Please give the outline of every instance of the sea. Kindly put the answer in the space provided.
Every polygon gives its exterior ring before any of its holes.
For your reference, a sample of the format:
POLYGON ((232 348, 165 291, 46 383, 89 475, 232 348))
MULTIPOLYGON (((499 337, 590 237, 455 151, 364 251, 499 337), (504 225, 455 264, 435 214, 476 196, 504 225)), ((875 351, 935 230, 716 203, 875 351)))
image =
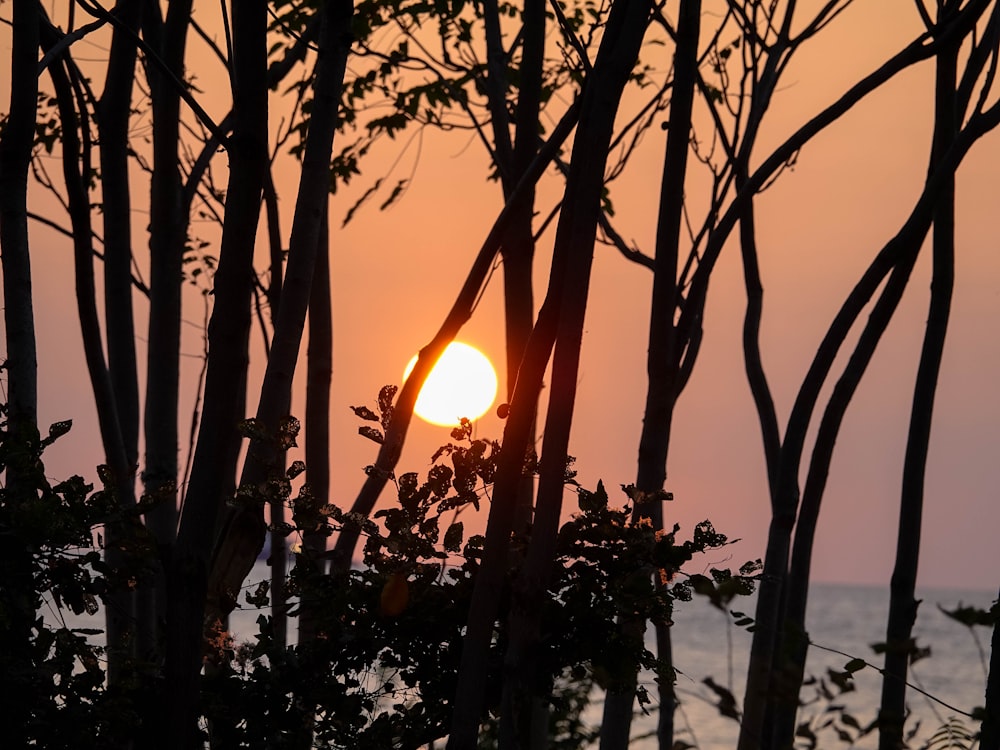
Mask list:
MULTIPOLYGON (((874 721, 880 697, 882 656, 876 654, 873 645, 884 641, 889 594, 888 587, 817 583, 810 590, 807 626, 811 642, 805 673, 816 681, 801 694, 806 703, 797 719, 815 731, 819 747, 872 749, 878 745, 877 731, 866 734, 840 718, 846 713, 862 728, 874 721), (864 659, 869 665, 853 673, 848 692, 841 693, 830 679, 830 670, 841 675, 851 659, 864 659)), ((755 596, 734 600, 726 611, 715 607, 698 595, 690 602, 676 603, 672 636, 679 705, 675 715, 675 739, 703 750, 735 750, 740 724, 719 710, 719 695, 706 680, 735 696, 738 708, 742 701, 752 633, 736 624, 740 618, 733 611, 754 616, 755 596)), ((919 749, 942 727, 954 720, 964 721, 966 728, 975 732, 979 726, 965 715, 983 705, 992 631, 979 625, 971 629, 946 616, 942 611, 971 606, 989 610, 998 592, 950 589, 924 589, 917 594, 921 602, 914 631, 917 648, 928 649, 928 655, 914 662, 909 676, 908 707, 911 714, 906 727, 914 732, 908 746, 919 749)), ((655 710, 646 715, 638 714, 633 723, 631 749, 650 750, 657 748, 655 710)), ((245 609, 235 612, 230 627, 236 637, 255 633, 257 612, 245 609)), ((599 696, 583 716, 592 725, 601 723, 599 696)), ((265 579, 269 570, 259 563, 249 581, 265 579)), ((656 686, 650 681, 646 686, 655 706, 656 686)))
MULTIPOLYGON (((807 656, 806 674, 816 680, 799 696, 805 702, 797 721, 808 725, 818 739, 818 748, 876 748, 878 743, 876 730, 865 734, 841 719, 845 712, 863 729, 875 719, 880 698, 882 656, 876 654, 873 645, 884 641, 889 594, 887 587, 819 583, 812 586, 806 625, 812 645, 807 656), (829 672, 842 675, 849 660, 862 658, 869 665, 852 674, 849 692, 839 692, 829 672)), ((992 631, 982 625, 971 629, 946 616, 941 610, 972 606, 989 610, 997 592, 930 589, 917 592, 921 602, 914 631, 917 648, 928 648, 928 655, 914 662, 908 680, 916 689, 908 690, 908 730, 915 732, 908 746, 919 749, 948 722, 960 719, 971 732, 979 726, 965 715, 983 705, 992 631)), ((677 605, 672 632, 673 654, 678 674, 676 689, 680 702, 675 718, 675 738, 705 750, 732 750, 737 744, 739 722, 719 711, 719 697, 705 678, 742 700, 752 633, 737 624, 732 609, 753 616, 754 600, 733 601, 728 612, 719 610, 702 598, 677 605)), ((655 749, 655 716, 634 722, 632 748, 655 749)))

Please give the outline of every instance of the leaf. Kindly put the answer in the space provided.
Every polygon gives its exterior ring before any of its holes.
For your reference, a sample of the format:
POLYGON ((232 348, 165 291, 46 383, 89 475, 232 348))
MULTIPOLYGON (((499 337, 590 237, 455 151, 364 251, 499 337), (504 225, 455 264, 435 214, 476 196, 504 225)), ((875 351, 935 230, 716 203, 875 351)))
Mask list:
POLYGON ((720 715, 739 721, 740 715, 734 695, 726 688, 718 684, 710 677, 705 677, 702 682, 706 685, 715 693, 719 700, 717 705, 720 715))
POLYGON ((52 444, 59 438, 69 432, 73 424, 72 420, 64 420, 53 423, 49 428, 48 436, 41 441, 41 446, 46 447, 52 444))
POLYGON ((306 470, 306 466, 304 462, 300 460, 294 460, 286 471, 286 477, 289 479, 293 479, 301 474, 306 470))
POLYGON ((384 210, 393 204, 403 193, 408 184, 409 180, 405 179, 401 179, 396 185, 390 195, 379 207, 380 211, 384 210))
POLYGON ((848 726, 860 731, 861 729, 860 723, 850 714, 845 713, 841 713, 840 719, 842 723, 848 726))
POLYGON ((384 438, 382 432, 375 428, 367 425, 362 425, 358 430, 359 434, 379 444, 384 443, 384 438))
POLYGON ((844 665, 844 670, 849 673, 853 674, 863 669, 868 666, 867 662, 863 659, 859 658, 853 658, 844 665))
POLYGON ((846 671, 842 672, 827 668, 827 674, 830 680, 838 689, 840 693, 851 692, 857 688, 852 681, 852 674, 846 671))
POLYGON ((443 542, 444 549, 450 552, 458 553, 461 549, 464 533, 464 527, 462 522, 455 522, 449 526, 445 534, 443 542))
POLYGON ((431 493, 436 497, 442 498, 446 496, 450 487, 454 473, 450 467, 438 464, 431 467, 428 472, 428 476, 426 484, 431 493))
POLYGON ((297 446, 296 439, 301 429, 301 424, 299 420, 292 416, 288 416, 282 418, 279 422, 277 433, 278 444, 281 450, 287 450, 297 446))
POLYGON ((369 188, 365 192, 349 209, 342 222, 341 228, 346 227, 350 222, 356 213, 367 200, 372 195, 378 190, 381 185, 381 177, 369 188))
POLYGON ((997 615, 992 611, 970 606, 963 606, 960 601, 958 605, 954 610, 949 610, 938 604, 938 608, 944 615, 970 628, 979 625, 979 626, 992 627, 997 621, 997 615))
POLYGON ((581 487, 578 490, 578 503, 581 511, 585 513, 595 513, 607 508, 608 502, 608 496, 602 481, 599 480, 595 491, 591 492, 581 487))
POLYGON ((259 583, 254 592, 247 591, 245 597, 247 602, 252 606, 260 608, 266 607, 269 603, 269 597, 270 581, 264 580, 259 583))
POLYGON ((359 418, 369 421, 379 421, 379 418, 372 410, 365 406, 352 406, 350 407, 359 418))
POLYGON ((624 492, 634 504, 639 505, 643 503, 662 502, 670 502, 674 500, 673 493, 661 489, 656 491, 649 492, 640 490, 630 483, 629 485, 621 484, 621 488, 624 492))
POLYGON ((392 403, 398 390, 397 386, 393 385, 385 385, 380 391, 378 397, 378 407, 382 415, 381 422, 383 428, 387 428, 393 412, 393 407, 392 403))

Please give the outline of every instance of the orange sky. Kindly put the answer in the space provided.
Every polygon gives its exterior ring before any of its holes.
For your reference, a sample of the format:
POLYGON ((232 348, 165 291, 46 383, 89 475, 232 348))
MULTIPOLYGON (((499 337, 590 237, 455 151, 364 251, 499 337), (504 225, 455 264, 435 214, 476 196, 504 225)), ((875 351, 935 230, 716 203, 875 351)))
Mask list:
MULTIPOLYGON (((927 161, 931 68, 927 64, 904 75, 804 149, 795 168, 759 199, 761 260, 765 292, 763 335, 764 362, 782 421, 826 325, 868 261, 897 229, 920 188, 927 161)), ((339 195, 333 202, 334 385, 332 418, 334 503, 349 506, 378 447, 358 435, 350 405, 372 404, 380 385, 398 381, 407 359, 435 333, 500 205, 499 186, 488 182, 480 144, 429 133, 423 139, 413 185, 402 203, 382 214, 370 205, 343 231, 337 221, 351 201, 339 195)), ((1000 549, 995 540, 1000 523, 1000 408, 994 387, 1000 380, 1000 342, 994 331, 1000 307, 996 225, 996 165, 1000 164, 1000 136, 991 134, 972 151, 959 175, 959 246, 955 304, 936 410, 928 475, 920 584, 996 589, 1000 549)), ((709 517, 723 533, 742 538, 726 565, 761 556, 769 516, 759 431, 743 371, 740 339, 744 299, 738 256, 729 249, 718 265, 710 292, 704 344, 692 381, 678 404, 667 483, 676 498, 667 515, 687 529, 709 517)), ((928 294, 929 261, 925 257, 844 422, 821 515, 813 571, 816 579, 887 584, 892 562, 906 425, 928 294)), ((586 487, 602 478, 609 488, 633 481, 645 386, 645 355, 650 273, 606 248, 597 249, 571 449, 586 487)), ((66 241, 36 227, 34 245, 43 422, 74 417, 76 428, 51 451, 57 465, 92 478, 98 461, 92 401, 80 351, 66 241)), ((790 68, 761 138, 758 163, 769 149, 908 39, 916 27, 912 0, 859 1, 790 68)), ((614 188, 617 231, 651 253, 664 133, 655 128, 626 176, 614 188)), ((502 361, 501 280, 498 272, 463 337, 502 361)), ((448 430, 415 423, 399 471, 423 471, 448 430)), ((189 295, 186 317, 192 324, 184 351, 199 355, 200 297, 189 295)), ((278 173, 279 191, 290 211, 296 175, 290 168, 278 173)), ((489 416, 478 424, 479 435, 500 437, 503 424, 489 416)), ((538 294, 542 294, 548 259, 544 246, 538 260, 538 294)), ((545 214, 556 197, 551 187, 543 189, 539 209, 545 214)), ((398 165, 396 178, 408 176, 415 148, 398 165)), ((199 362, 193 355, 185 374, 189 393, 199 362)), ((375 157, 392 160, 401 144, 392 143, 375 157)), ((688 198, 697 203, 699 184, 691 182, 688 198)), ((182 434, 186 434, 188 413, 182 408, 182 434)), ((800 2, 805 13, 820 3, 800 2)))

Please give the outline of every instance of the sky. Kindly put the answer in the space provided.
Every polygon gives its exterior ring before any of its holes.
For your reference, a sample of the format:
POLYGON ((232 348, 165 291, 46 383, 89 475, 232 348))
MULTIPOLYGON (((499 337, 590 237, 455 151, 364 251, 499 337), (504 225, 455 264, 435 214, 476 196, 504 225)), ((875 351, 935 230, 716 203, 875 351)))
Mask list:
MULTIPOLYGON (((348 508, 378 447, 359 435, 351 405, 373 405, 380 386, 398 382, 411 355, 431 339, 446 314, 501 204, 499 185, 488 181, 482 146, 461 135, 428 133, 400 154, 404 142, 386 143, 376 154, 371 179, 395 163, 395 176, 414 179, 405 199, 383 213, 370 204, 344 229, 337 220, 367 183, 362 180, 331 201, 334 368, 331 426, 334 503, 348 508)), ((903 75, 807 146, 791 169, 758 199, 761 268, 765 290, 762 356, 783 428, 796 390, 827 324, 869 261, 898 228, 921 187, 929 147, 932 68, 926 64, 903 75)), ((937 398, 927 479, 919 585, 992 590, 1000 584, 1000 460, 1000 407, 995 384, 1000 382, 1000 267, 996 215, 1000 135, 993 133, 976 146, 959 173, 958 259, 954 309, 937 398)), ((677 405, 666 486, 675 496, 665 515, 686 534, 704 518, 737 541, 724 556, 696 563, 726 568, 763 555, 770 513, 759 428, 743 369, 741 336, 744 296, 738 253, 728 246, 711 281, 703 348, 690 384, 677 405)), ((906 429, 929 292, 929 257, 921 257, 906 295, 847 414, 838 442, 819 524, 813 567, 814 580, 887 586, 893 562, 906 429)), ((600 478, 622 504, 614 488, 634 481, 645 388, 646 333, 651 285, 650 272, 602 245, 596 249, 571 446, 581 484, 592 488, 600 478)), ((911 0, 859 0, 821 37, 805 47, 788 70, 761 135, 756 163, 796 128, 912 37, 919 23, 911 0)), ((50 451, 54 466, 91 477, 100 461, 92 403, 76 328, 68 241, 35 226, 34 253, 43 423, 73 417, 77 426, 50 451)), ((665 133, 654 127, 625 175, 613 187, 616 228, 626 239, 651 254, 665 133)), ((479 346, 502 368, 502 280, 498 271, 460 339, 479 346)), ((202 299, 193 291, 187 296, 182 434, 186 432, 201 351, 202 299)), ((398 471, 427 471, 433 451, 448 438, 448 430, 414 421, 398 471)), ((551 231, 541 241, 535 277, 539 303, 547 276, 551 231)), ((288 212, 295 196, 295 169, 278 171, 278 189, 288 212)), ((503 424, 489 414, 476 424, 477 436, 500 438, 503 424)), ((540 191, 539 209, 544 215, 559 196, 551 176, 540 191)), ((694 207, 702 185, 696 178, 687 187, 694 207)), ((565 512, 575 509, 575 497, 567 491, 565 512)), ((670 61, 650 57, 662 74, 670 61)), ((303 412, 303 388, 292 409, 303 412)), ((47 200, 36 191, 31 199, 40 207, 47 200)), ((4 80, 0 92, 6 103, 10 83, 4 80)), ((819 3, 804 2, 804 14, 819 3)))

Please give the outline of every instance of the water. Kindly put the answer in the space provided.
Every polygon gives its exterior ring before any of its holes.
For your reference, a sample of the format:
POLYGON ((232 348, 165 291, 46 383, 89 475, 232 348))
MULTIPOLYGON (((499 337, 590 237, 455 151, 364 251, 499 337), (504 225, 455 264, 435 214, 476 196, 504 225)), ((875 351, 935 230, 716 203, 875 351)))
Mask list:
MULTIPOLYGON (((733 625, 733 618, 700 600, 679 604, 673 629, 674 657, 679 672, 677 687, 680 703, 676 721, 677 737, 706 750, 730 750, 736 746, 738 723, 719 714, 714 693, 701 681, 709 676, 742 699, 751 634, 733 625)), ((966 712, 984 704, 986 665, 975 638, 988 650, 991 631, 977 626, 975 636, 965 627, 943 615, 937 605, 951 610, 960 604, 988 609, 996 595, 987 591, 927 590, 917 593, 922 600, 914 633, 919 647, 931 647, 931 656, 914 662, 909 681, 952 706, 966 712)), ((809 650, 806 674, 825 677, 827 668, 842 671, 849 658, 857 657, 879 667, 884 663, 870 645, 885 640, 888 588, 817 584, 811 590, 807 628, 814 643, 850 655, 846 656, 814 647, 809 650)), ((869 666, 854 675, 856 690, 835 699, 864 726, 875 718, 881 690, 881 676, 869 666)), ((925 738, 948 718, 961 715, 911 690, 907 699, 913 722, 920 720, 918 739, 925 738)), ((818 723, 833 715, 825 711, 829 702, 819 701, 800 712, 799 722, 812 718, 818 723)), ((735 602, 731 608, 753 614, 753 601, 735 602)), ((858 742, 856 747, 876 747, 878 738, 872 734, 858 742)), ((837 737, 820 735, 820 746, 841 745, 837 737)), ((653 740, 633 744, 637 748, 654 748, 653 740)))

